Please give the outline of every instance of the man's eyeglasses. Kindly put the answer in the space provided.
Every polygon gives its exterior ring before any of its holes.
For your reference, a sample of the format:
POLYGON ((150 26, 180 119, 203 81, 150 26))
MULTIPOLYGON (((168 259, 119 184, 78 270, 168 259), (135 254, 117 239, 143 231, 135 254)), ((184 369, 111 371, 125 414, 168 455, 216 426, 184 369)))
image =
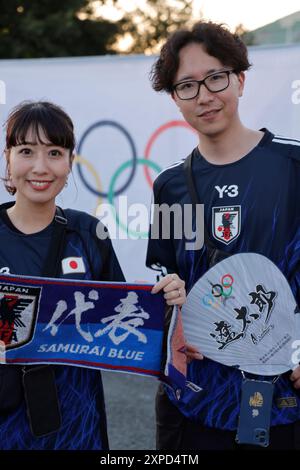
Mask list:
POLYGON ((195 80, 183 81, 174 85, 173 89, 180 100, 190 100, 196 98, 198 95, 202 84, 206 87, 209 92, 216 93, 225 90, 229 85, 229 75, 235 71, 233 70, 222 71, 213 73, 209 75, 203 80, 195 80))

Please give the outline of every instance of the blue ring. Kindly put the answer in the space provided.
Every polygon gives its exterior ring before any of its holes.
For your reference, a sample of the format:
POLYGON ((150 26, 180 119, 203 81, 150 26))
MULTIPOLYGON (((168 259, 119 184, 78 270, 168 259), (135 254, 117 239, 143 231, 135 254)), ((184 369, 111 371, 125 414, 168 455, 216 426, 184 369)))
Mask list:
MULTIPOLYGON (((102 120, 104 121, 99 121, 92 125, 85 131, 78 144, 77 148, 77 152, 80 156, 82 154, 81 150, 85 139, 91 131, 98 127, 107 126, 111 126, 116 128, 125 136, 128 141, 131 148, 132 154, 132 160, 131 171, 129 175, 128 179, 121 188, 114 192, 114 196, 117 196, 123 192, 130 184, 135 174, 137 166, 137 153, 135 145, 132 138, 126 129, 122 126, 116 122, 107 120, 102 120)), ((98 196, 105 198, 107 198, 109 194, 108 192, 103 192, 99 191, 91 186, 86 180, 83 174, 80 163, 78 163, 77 166, 80 177, 84 185, 89 191, 98 196)))

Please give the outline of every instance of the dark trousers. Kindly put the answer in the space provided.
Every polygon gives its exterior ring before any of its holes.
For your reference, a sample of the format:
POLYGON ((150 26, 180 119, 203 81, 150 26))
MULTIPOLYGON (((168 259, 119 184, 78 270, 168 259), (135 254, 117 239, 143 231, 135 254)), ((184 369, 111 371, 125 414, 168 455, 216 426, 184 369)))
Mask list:
POLYGON ((300 421, 291 424, 271 427, 270 432, 270 443, 267 448, 253 445, 242 445, 235 442, 236 432, 206 427, 192 421, 187 418, 172 404, 167 395, 162 384, 160 384, 158 390, 156 398, 156 412, 157 434, 156 442, 157 450, 241 450, 245 449, 266 450, 285 450, 300 449, 300 421))

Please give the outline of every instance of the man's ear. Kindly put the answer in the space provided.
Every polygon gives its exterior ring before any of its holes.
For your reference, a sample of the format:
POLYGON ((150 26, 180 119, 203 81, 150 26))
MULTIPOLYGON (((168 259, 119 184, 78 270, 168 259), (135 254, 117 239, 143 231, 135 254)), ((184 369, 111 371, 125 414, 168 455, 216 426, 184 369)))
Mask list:
POLYGON ((171 97, 176 105, 179 109, 180 113, 181 111, 181 110, 180 106, 179 101, 176 96, 173 90, 171 93, 171 97))
POLYGON ((173 90, 171 93, 171 97, 177 106, 178 106, 178 105, 175 93, 173 90))
POLYGON ((242 97, 244 89, 245 81, 245 74, 242 70, 237 76, 239 84, 239 97, 242 97))

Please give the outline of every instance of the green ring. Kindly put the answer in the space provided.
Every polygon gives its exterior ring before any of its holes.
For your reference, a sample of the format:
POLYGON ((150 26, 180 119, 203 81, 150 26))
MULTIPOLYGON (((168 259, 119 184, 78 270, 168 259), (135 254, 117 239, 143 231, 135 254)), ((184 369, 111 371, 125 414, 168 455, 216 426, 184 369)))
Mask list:
MULTIPOLYGON (((222 295, 225 297, 230 297, 231 294, 233 289, 231 285, 230 288, 229 286, 230 292, 226 294, 224 291, 224 289, 222 295)), ((227 286, 226 288, 228 288, 227 286)))
MULTIPOLYGON (((112 176, 108 192, 108 200, 111 205, 115 208, 114 201, 114 187, 116 183, 117 179, 124 170, 132 164, 132 160, 128 160, 120 166, 112 176)), ((129 230, 127 226, 120 220, 116 210, 112 212, 115 218, 117 225, 128 234, 135 236, 137 235, 141 235, 140 238, 148 238, 148 232, 138 232, 131 230, 129 230)), ((145 165, 153 169, 159 174, 162 170, 159 165, 152 161, 145 159, 139 158, 136 163, 140 165, 145 165)))

